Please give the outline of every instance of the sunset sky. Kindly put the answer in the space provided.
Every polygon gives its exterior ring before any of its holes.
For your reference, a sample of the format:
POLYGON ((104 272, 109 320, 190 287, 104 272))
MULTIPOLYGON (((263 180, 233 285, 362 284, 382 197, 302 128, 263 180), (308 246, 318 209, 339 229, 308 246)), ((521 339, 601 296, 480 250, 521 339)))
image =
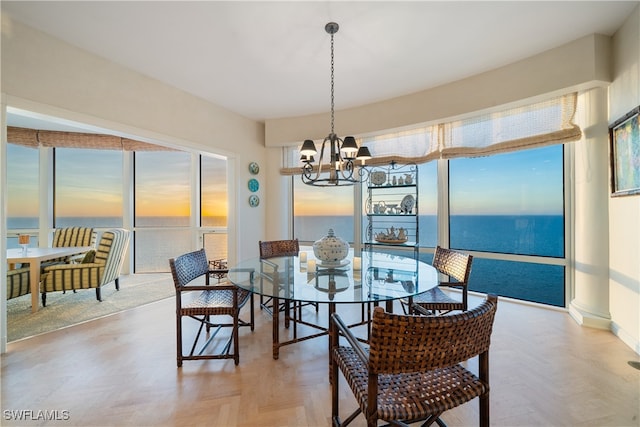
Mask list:
MULTIPOLYGON (((562 198, 562 146, 558 145, 506 154, 470 159, 455 159, 450 162, 451 215, 483 214, 561 214, 563 209, 562 198)), ((122 153, 118 151, 76 150, 59 150, 56 162, 56 214, 60 216, 122 216, 122 153)), ((188 153, 160 151, 138 153, 136 157, 136 216, 189 216, 190 177, 188 172, 191 160, 188 153)), ((8 213, 10 217, 38 216, 38 150, 7 144, 9 198, 8 213)), ((295 215, 351 215, 353 211, 353 187, 312 187, 304 185, 297 176, 294 180, 295 190, 294 209, 295 215)), ((203 182, 210 182, 203 189, 203 211, 205 216, 225 216, 227 208, 225 160, 206 158, 203 167, 203 182)), ((420 165, 420 213, 430 215, 436 214, 436 161, 420 165)))

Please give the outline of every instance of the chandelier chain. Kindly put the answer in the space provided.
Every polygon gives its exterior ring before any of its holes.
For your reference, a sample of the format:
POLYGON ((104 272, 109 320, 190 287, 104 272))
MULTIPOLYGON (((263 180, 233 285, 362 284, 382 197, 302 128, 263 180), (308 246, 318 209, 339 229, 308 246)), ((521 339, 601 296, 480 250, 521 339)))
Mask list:
POLYGON ((334 35, 332 32, 331 37, 331 134, 335 134, 334 127, 334 35))

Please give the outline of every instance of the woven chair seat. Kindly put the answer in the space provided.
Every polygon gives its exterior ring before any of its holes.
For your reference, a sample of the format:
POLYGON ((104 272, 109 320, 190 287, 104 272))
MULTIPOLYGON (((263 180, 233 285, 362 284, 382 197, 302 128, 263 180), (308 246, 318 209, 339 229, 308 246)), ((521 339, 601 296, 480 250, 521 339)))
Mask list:
POLYGON ((243 307, 249 299, 251 293, 243 289, 238 289, 238 307, 234 309, 233 300, 233 290, 223 289, 225 290, 218 290, 204 291, 191 301, 185 303, 181 309, 181 314, 190 316, 194 315, 233 315, 234 311, 243 307))
MULTIPOLYGON (((378 375, 378 413, 377 418, 387 420, 403 420, 408 421, 424 419, 431 415, 439 414, 469 401, 483 394, 489 389, 489 385, 482 382, 471 372, 460 365, 411 374, 383 375, 378 375)), ((336 361, 360 406, 366 407, 368 396, 368 374, 367 365, 363 363, 351 347, 338 347, 334 351, 336 361)))
POLYGON ((413 297, 414 304, 428 304, 428 308, 431 310, 464 310, 465 308, 463 301, 457 300, 450 297, 438 287, 435 287, 425 292, 413 297))

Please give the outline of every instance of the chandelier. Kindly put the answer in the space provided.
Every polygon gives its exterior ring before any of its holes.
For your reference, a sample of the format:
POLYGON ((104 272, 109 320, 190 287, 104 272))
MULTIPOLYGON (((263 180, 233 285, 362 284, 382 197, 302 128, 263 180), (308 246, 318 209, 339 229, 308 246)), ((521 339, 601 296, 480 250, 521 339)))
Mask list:
POLYGON ((314 165, 314 157, 317 153, 315 143, 311 139, 304 140, 300 153, 303 164, 302 171, 302 182, 308 185, 319 186, 343 186, 352 185, 363 180, 366 172, 364 162, 372 157, 367 147, 358 148, 354 136, 347 136, 343 139, 337 136, 334 130, 334 34, 339 30, 339 25, 334 22, 330 22, 325 25, 325 31, 331 35, 331 130, 328 136, 323 140, 317 165, 314 165), (361 161, 360 168, 355 163, 356 159, 361 161), (325 159, 325 149, 327 149, 327 156, 325 159))

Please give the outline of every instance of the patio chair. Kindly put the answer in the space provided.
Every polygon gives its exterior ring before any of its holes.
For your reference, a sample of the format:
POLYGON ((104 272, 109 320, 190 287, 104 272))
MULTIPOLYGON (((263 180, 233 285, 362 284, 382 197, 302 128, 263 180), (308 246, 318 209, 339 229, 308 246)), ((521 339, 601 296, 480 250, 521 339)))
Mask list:
POLYGON ((346 426, 362 412, 369 426, 376 426, 379 419, 394 425, 405 425, 422 420, 425 427, 435 422, 440 426, 445 425, 439 417, 446 411, 479 397, 479 426, 489 426, 489 351, 492 328, 497 307, 497 297, 491 294, 481 305, 469 311, 443 316, 421 316, 386 313, 380 306, 374 309, 368 352, 344 323, 338 314, 334 313, 332 319, 340 333, 347 339, 349 346, 337 346, 332 351, 333 362, 331 370, 332 402, 332 418, 334 426, 346 426), (343 374, 358 404, 358 409, 342 422, 339 416, 339 371, 343 374), (477 375, 470 370, 468 360, 477 357, 478 364, 477 375))
POLYGON ((18 269, 8 270, 7 273, 7 300, 31 293, 30 292, 30 267, 23 267, 18 269))
POLYGON ((222 272, 219 268, 211 271, 204 248, 169 260, 172 275, 176 292, 176 324, 177 366, 181 367, 184 360, 221 359, 234 359, 235 366, 239 364, 239 326, 249 326, 254 331, 253 294, 228 282, 210 284, 211 277, 218 278, 222 272), (183 318, 190 318, 200 323, 188 356, 183 353, 183 318), (214 339, 223 328, 231 328, 231 333, 220 351, 216 353, 204 353, 208 346, 212 344, 214 339), (249 323, 239 318, 240 311, 249 300, 251 310, 249 323), (206 339, 196 354, 196 349, 204 329, 206 329, 206 339), (221 322, 213 321, 221 316, 229 316, 231 321, 221 322), (211 327, 216 330, 210 335, 211 327), (230 350, 233 342, 233 351, 230 350), (200 282, 195 283, 198 278, 200 282))
MULTIPOLYGON (((60 228, 55 230, 52 243, 52 247, 59 247, 90 246, 95 248, 97 236, 97 232, 93 228, 87 227, 68 227, 64 228, 60 228)), ((81 262, 86 255, 86 253, 82 253, 71 256, 54 259, 42 263, 42 268, 52 265, 75 262, 81 262)))
POLYGON ((466 311, 468 307, 468 282, 472 266, 473 256, 457 251, 437 246, 432 265, 436 269, 442 274, 449 276, 450 281, 440 282, 438 286, 418 295, 413 298, 413 304, 419 306, 433 314, 446 314, 454 310, 466 311), (442 288, 460 288, 461 294, 459 299, 454 298, 447 293, 443 292, 442 288))
POLYGON ((86 257, 81 264, 59 264, 45 267, 42 275, 40 288, 43 306, 46 306, 46 294, 50 292, 96 288, 96 299, 101 302, 101 287, 111 282, 115 282, 116 290, 119 290, 119 279, 130 237, 129 231, 122 229, 114 229, 103 232, 94 257, 86 257))

